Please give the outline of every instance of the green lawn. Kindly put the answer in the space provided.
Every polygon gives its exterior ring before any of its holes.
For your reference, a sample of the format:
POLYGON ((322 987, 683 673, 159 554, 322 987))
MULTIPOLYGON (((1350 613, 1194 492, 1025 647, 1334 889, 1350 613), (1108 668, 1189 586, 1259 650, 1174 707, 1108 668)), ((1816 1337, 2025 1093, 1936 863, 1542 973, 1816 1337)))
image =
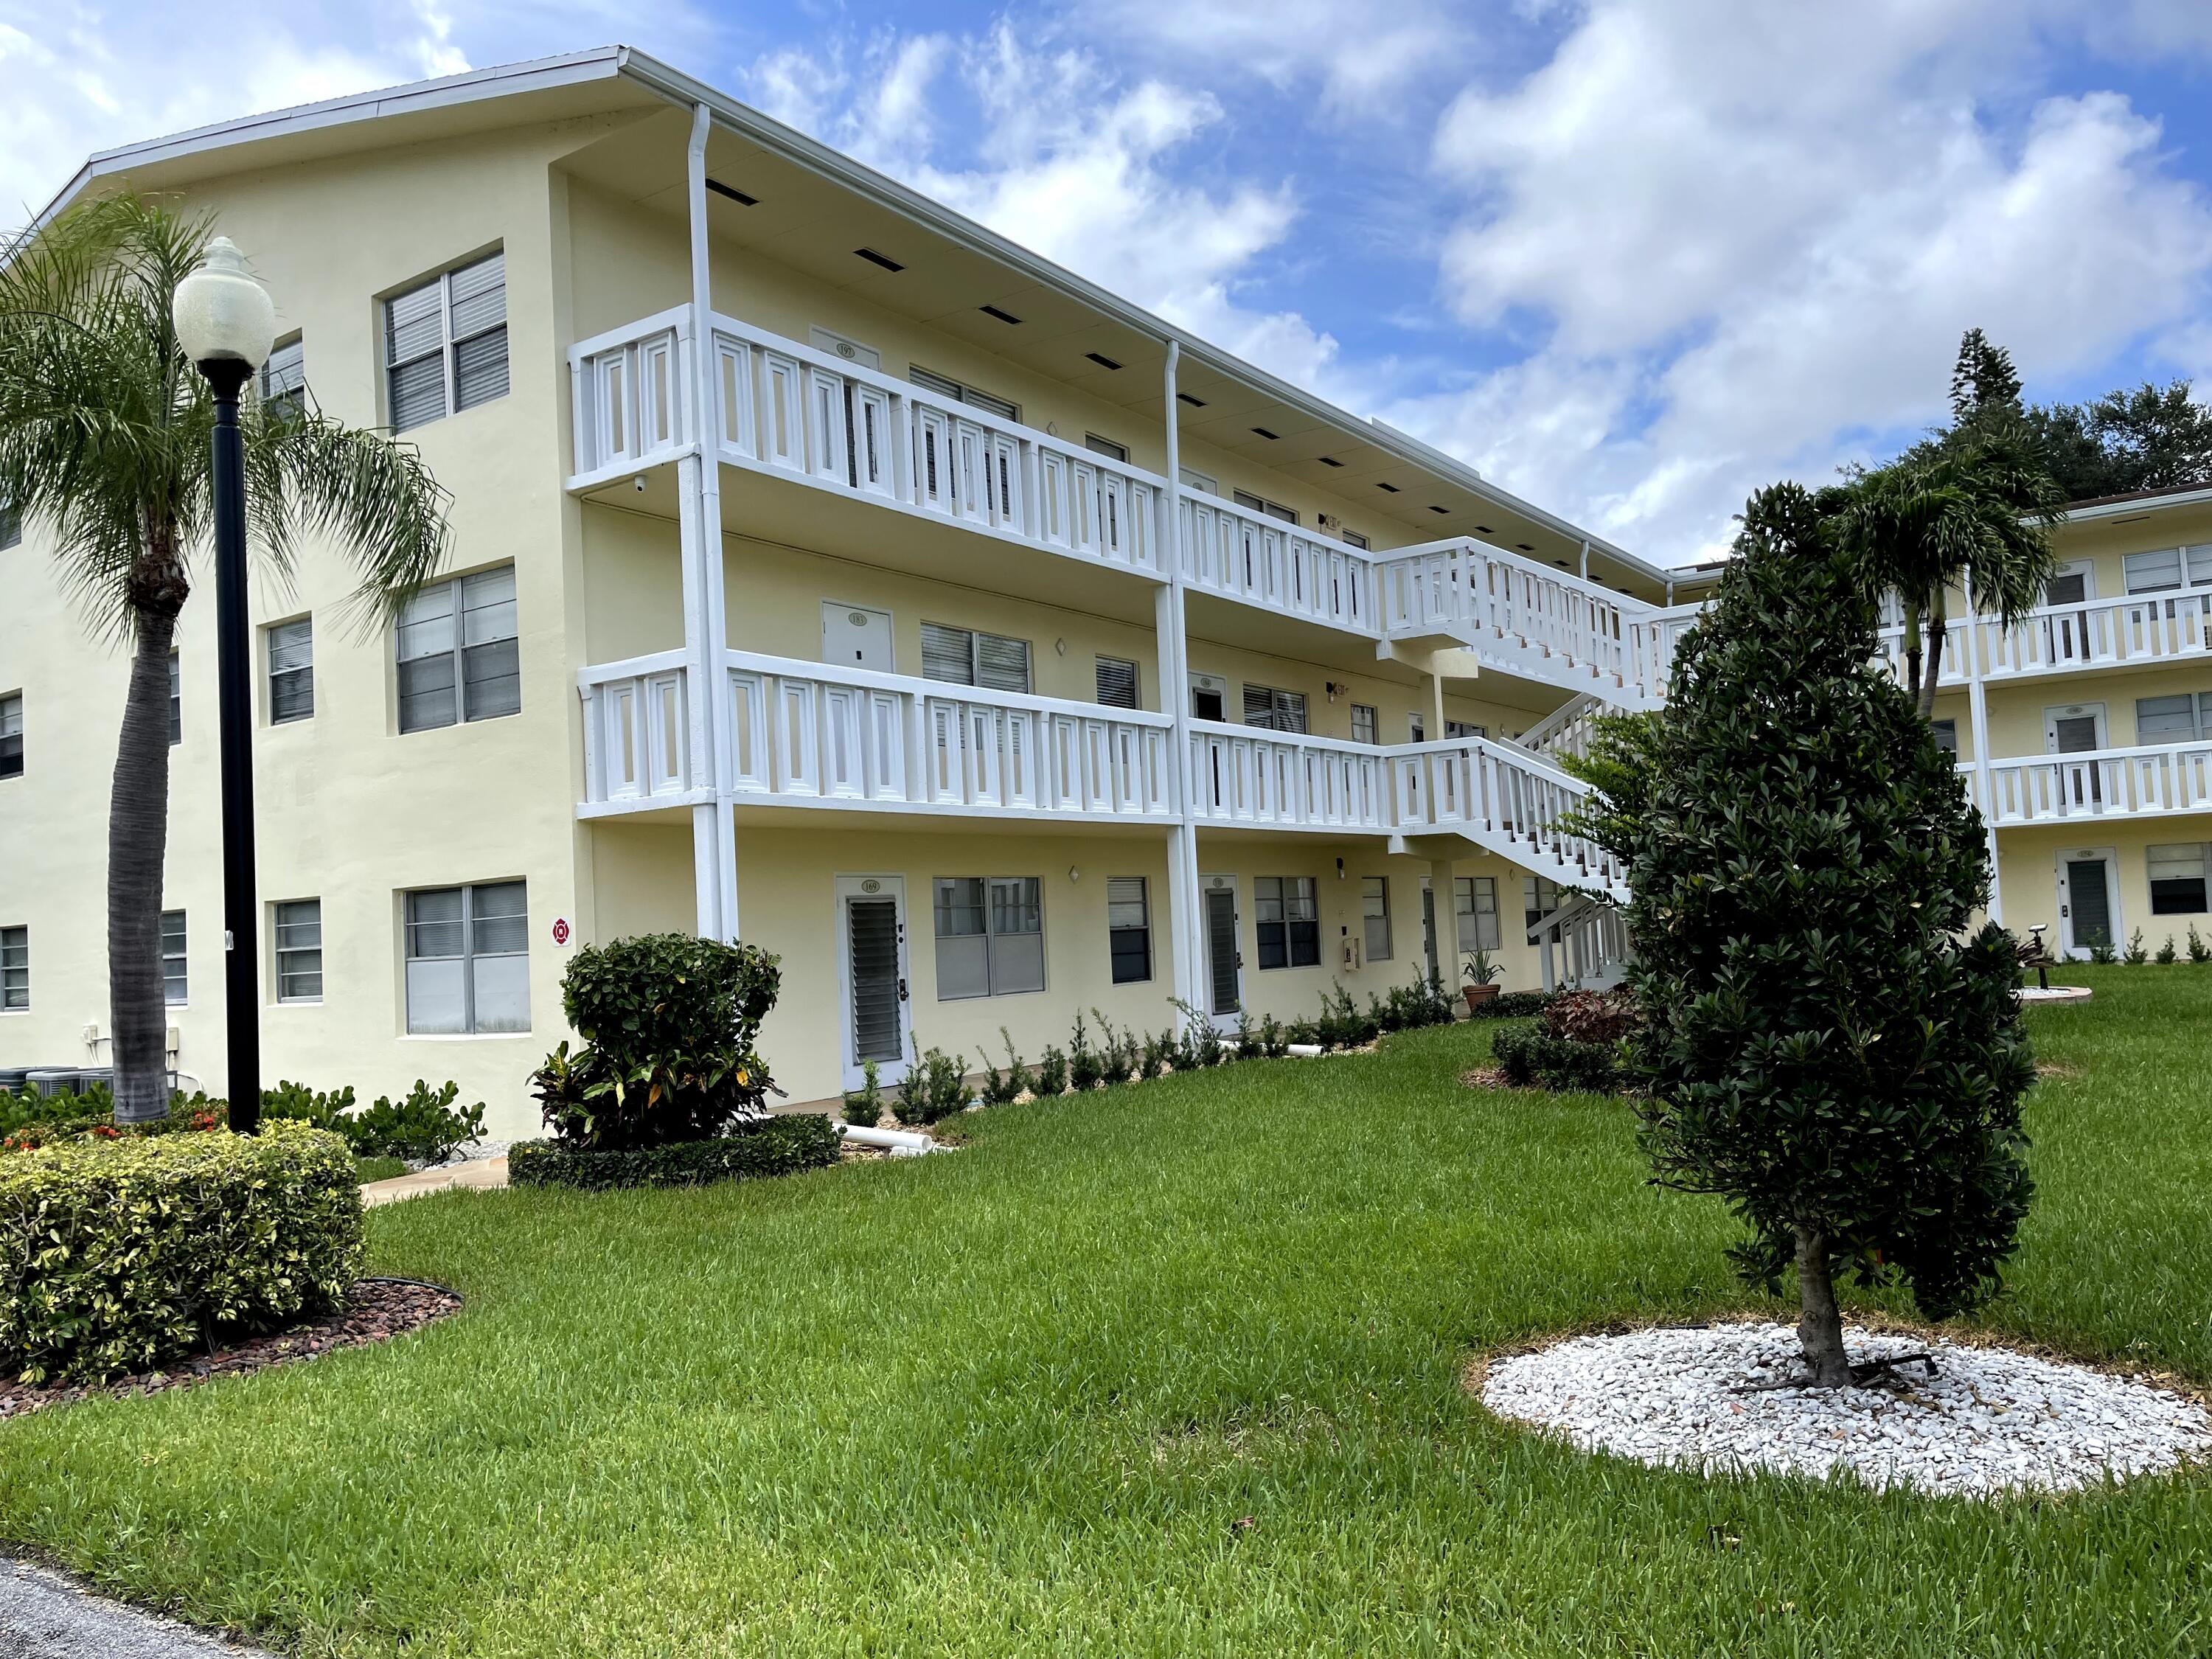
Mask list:
MULTIPOLYGON (((45 1548, 122 1592, 304 1652, 430 1655, 1194 1654, 2051 1655, 2203 1653, 2212 1640, 2212 1475, 2190 1474, 2061 1503, 1931 1501, 1769 1479, 1710 1482, 1564 1451, 1491 1420, 1459 1387, 1470 1353, 1566 1326, 1741 1306, 1720 1252, 1730 1232, 1717 1204, 1645 1188, 1623 1104, 1468 1091, 1455 1081, 1486 1039, 1464 1027, 1393 1040, 1380 1056, 1265 1063, 975 1118, 967 1151, 697 1193, 578 1197, 520 1193, 422 1199, 371 1213, 376 1267, 458 1283, 471 1299, 462 1317, 390 1346, 193 1391, 48 1413, 0 1430, 0 1535, 45 1548)), ((2098 1001, 2032 1016, 2041 1057, 2065 1067, 2031 1102, 2039 1202, 1994 1327, 2091 1354, 2132 1354, 2212 1380, 2212 1138, 2205 1131, 2212 969, 2089 969, 2098 1001)))

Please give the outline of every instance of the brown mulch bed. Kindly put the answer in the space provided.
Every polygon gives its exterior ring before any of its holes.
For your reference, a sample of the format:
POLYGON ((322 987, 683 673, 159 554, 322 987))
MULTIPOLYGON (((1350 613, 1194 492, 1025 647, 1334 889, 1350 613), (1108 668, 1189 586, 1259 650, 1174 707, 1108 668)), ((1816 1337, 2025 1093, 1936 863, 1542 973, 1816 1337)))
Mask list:
POLYGON ((127 1397, 196 1384, 220 1377, 243 1376, 271 1366, 313 1358, 333 1350, 389 1340, 459 1311, 462 1296, 445 1287, 403 1279, 367 1278, 356 1281, 343 1306, 321 1317, 267 1334, 243 1338, 228 1346, 177 1359, 168 1368, 125 1376, 100 1384, 27 1385, 19 1380, 0 1382, 0 1421, 52 1406, 72 1404, 92 1397, 127 1397))

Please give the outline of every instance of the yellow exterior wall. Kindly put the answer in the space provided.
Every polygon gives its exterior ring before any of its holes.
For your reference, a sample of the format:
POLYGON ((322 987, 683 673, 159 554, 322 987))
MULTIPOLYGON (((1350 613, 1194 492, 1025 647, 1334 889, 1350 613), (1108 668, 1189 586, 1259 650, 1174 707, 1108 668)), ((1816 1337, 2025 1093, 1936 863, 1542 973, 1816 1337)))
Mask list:
POLYGON ((2046 943, 2055 954, 2060 940, 2058 864, 2068 856, 2113 856, 2117 859, 2119 898, 2115 944, 2124 945, 2130 935, 2140 930, 2146 947, 2154 951, 2170 936, 2182 950, 2191 927, 2212 940, 2212 914, 2152 915, 2145 853, 2149 846, 2212 842, 2212 815, 2188 814, 2152 820, 2086 822, 2066 826, 2033 826, 2005 830, 2001 837, 1999 872, 2006 927, 2023 939, 2034 924, 2047 925, 2046 943))

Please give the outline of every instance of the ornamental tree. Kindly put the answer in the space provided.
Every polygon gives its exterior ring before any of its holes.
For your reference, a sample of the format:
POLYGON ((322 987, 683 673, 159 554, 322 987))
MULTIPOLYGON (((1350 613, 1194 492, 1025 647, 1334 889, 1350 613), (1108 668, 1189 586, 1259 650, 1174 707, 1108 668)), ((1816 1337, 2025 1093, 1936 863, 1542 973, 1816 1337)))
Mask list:
POLYGON ((1631 1066, 1645 1086, 1640 1136, 1660 1185, 1723 1197, 1751 1231, 1732 1253, 1747 1282, 1775 1291, 1795 1267, 1808 1383, 1850 1383, 1834 1287, 1839 1273, 1868 1285, 1902 1281, 1927 1316, 1944 1318, 1993 1295, 2031 1197, 2019 1104, 2033 1073, 2014 995, 2018 975, 2010 937, 1994 924, 1969 931, 1988 896, 1984 825, 1914 702, 1876 663, 1875 609, 1849 553, 1804 489, 1784 484, 1754 495, 1717 598, 1676 658, 1668 702, 1658 715, 1609 725, 1589 770, 1597 792, 1584 823, 1630 866, 1631 979, 1645 1017, 1631 1042, 1631 1066))

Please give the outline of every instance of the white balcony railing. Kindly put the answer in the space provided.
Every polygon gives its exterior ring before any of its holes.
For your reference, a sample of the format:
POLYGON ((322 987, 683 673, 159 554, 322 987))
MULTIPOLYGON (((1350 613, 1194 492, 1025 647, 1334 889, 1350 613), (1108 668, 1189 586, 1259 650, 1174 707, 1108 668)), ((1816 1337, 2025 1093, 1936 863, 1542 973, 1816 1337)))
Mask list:
POLYGON ((1386 750, 1370 745, 1211 721, 1192 722, 1193 818, 1203 823, 1244 824, 1293 830, 1331 830, 1388 834, 1397 827, 1391 807, 1386 750))
POLYGON ((2212 649, 2206 595, 2191 593, 2137 596, 2039 608, 2011 629, 2001 627, 1994 619, 1980 618, 1974 624, 1982 675, 1990 680, 2084 669, 2138 665, 2201 659, 2212 649))
MULTIPOLYGON (((724 463, 785 475, 837 493, 872 500, 1054 552, 1165 577, 1165 483, 1153 474, 717 313, 708 344, 714 396, 703 431, 724 463)), ((571 488, 585 488, 679 453, 693 441, 689 308, 680 308, 580 343, 571 353, 577 453, 571 488)))
POLYGON ((765 804, 889 808, 974 814, 1168 820, 1173 817, 1172 721, 1164 715, 968 687, 732 651, 727 666, 733 786, 737 796, 765 804))
POLYGON ((1186 491, 1181 495, 1183 573, 1189 586, 1273 611, 1370 636, 1377 632, 1375 574, 1370 556, 1364 551, 1205 492, 1186 491))
MULTIPOLYGON (((1987 798, 1978 799, 1986 819, 1996 826, 2196 812, 2212 810, 2212 743, 2166 746, 2147 746, 1989 761, 1987 798)), ((1976 764, 1966 762, 1960 768, 1979 798, 1976 764)))
POLYGON ((1609 856, 1590 842, 1564 829, 1561 819, 1588 794, 1588 786, 1513 745, 1477 738, 1391 748, 1392 795, 1400 834, 1457 833, 1540 873, 1574 885, 1598 889, 1625 899, 1627 890, 1609 856))
POLYGON ((593 805, 677 805, 693 797, 685 653, 679 649, 584 669, 577 678, 584 709, 585 800, 593 805))

